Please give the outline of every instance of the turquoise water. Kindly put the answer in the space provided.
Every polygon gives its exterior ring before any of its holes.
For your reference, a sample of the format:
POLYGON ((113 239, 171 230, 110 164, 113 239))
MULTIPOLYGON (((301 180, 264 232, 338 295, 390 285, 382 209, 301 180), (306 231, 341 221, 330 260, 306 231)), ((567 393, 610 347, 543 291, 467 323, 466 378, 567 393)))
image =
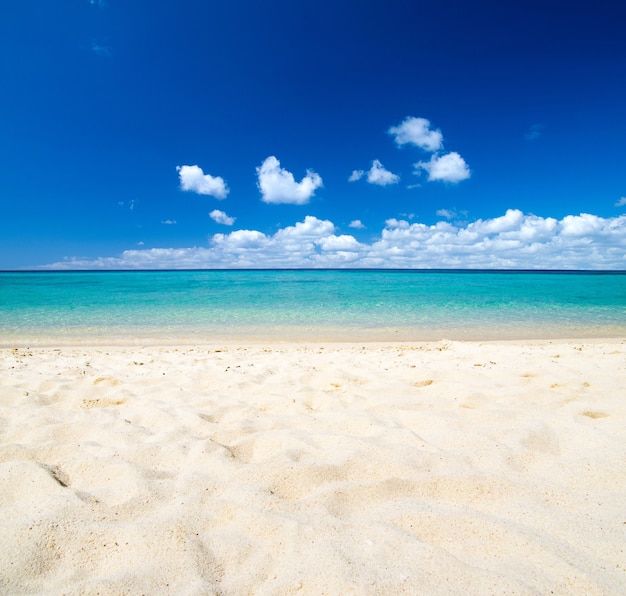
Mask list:
POLYGON ((626 337, 626 274, 602 272, 522 272, 343 270, 221 271, 64 272, 0 273, 0 342, 6 345, 19 338, 32 340, 87 341, 101 338, 114 339, 186 338, 195 341, 218 339, 272 339, 405 340, 576 337, 626 337))

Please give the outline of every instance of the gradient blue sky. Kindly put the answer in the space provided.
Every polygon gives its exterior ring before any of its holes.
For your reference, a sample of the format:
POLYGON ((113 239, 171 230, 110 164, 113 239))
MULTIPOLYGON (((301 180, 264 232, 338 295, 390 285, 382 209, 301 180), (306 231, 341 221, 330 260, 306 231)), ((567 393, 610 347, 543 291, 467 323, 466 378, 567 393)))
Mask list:
POLYGON ((626 268, 626 4, 616 1, 412 1, 176 0, 29 0, 6 0, 0 9, 0 268, 106 268, 292 266, 626 268))

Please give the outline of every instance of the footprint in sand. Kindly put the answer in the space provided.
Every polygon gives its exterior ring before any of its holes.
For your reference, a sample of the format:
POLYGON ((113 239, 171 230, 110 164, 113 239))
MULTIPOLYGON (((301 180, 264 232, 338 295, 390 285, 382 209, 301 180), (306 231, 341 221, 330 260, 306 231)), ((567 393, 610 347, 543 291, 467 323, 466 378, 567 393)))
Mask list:
POLYGON ((116 386, 120 384, 120 381, 112 377, 99 377, 94 380, 93 384, 98 385, 102 383, 105 383, 111 386, 116 386))
POLYGON ((417 381, 410 384, 414 387, 426 387, 432 385, 435 381, 431 379, 427 379, 429 380, 417 381))
POLYGON ((610 415, 606 412, 590 410, 586 410, 581 413, 581 415, 594 419, 597 419, 607 417, 610 415))

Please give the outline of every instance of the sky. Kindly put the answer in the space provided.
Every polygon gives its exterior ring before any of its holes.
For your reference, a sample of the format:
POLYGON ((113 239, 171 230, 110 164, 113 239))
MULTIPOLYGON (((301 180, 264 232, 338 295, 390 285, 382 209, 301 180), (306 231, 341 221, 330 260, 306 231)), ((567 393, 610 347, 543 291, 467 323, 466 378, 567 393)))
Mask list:
POLYGON ((175 0, 4 0, 0 16, 0 269, 82 269, 295 267, 626 269, 626 5, 622 1, 370 0, 175 0))

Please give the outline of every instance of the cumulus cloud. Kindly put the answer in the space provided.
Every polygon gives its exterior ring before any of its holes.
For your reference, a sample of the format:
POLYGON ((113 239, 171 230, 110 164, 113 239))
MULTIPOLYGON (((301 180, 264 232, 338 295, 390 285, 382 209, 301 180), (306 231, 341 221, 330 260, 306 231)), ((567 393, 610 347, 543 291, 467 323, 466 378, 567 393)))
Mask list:
POLYGON ((493 219, 479 220, 460 226, 443 221, 431 226, 420 223, 410 224, 406 221, 388 220, 380 240, 372 244, 369 258, 364 261, 371 266, 381 266, 388 259, 400 266, 426 267, 542 269, 622 269, 626 268, 626 217, 605 219, 587 214, 571 215, 560 220, 524 214, 518 210, 508 210, 504 215, 493 219))
POLYGON ((569 215, 563 218, 562 223, 562 236, 583 238, 584 237, 591 237, 597 234, 603 229, 605 220, 603 218, 589 214, 582 214, 578 216, 569 215))
POLYGON ((367 180, 370 184, 374 184, 384 186, 395 184, 399 181, 399 176, 385 169, 381 162, 378 160, 374 160, 370 169, 367 174, 367 180))
POLYGON ((616 207, 626 206, 626 197, 621 197, 615 204, 616 207))
MULTIPOLYGON (((372 166, 367 172, 367 182, 374 185, 385 186, 398 183, 400 179, 398 175, 394 174, 385 168, 379 160, 377 159, 372 161, 372 166)), ((348 180, 352 182, 360 180, 366 173, 364 170, 354 170, 348 180)))
POLYGON ((260 231, 252 230, 238 230, 228 234, 217 234, 213 236, 212 242, 214 247, 225 253, 230 253, 234 254, 243 252, 254 251, 266 247, 270 238, 260 231))
POLYGON ((458 152, 451 152, 443 155, 433 155, 429 161, 425 162, 422 161, 414 164, 416 174, 421 174, 420 170, 425 170, 428 174, 428 181, 441 181, 455 183, 470 178, 471 174, 470 170, 465 161, 458 152))
POLYGON ((440 130, 434 130, 430 128, 430 121, 424 118, 412 117, 407 117, 400 125, 390 127, 388 133, 393 136, 397 145, 412 144, 430 152, 434 152, 440 150, 443 144, 443 136, 440 130))
POLYGON ((329 253, 330 252, 358 252, 362 246, 352 235, 341 235, 337 236, 333 235, 329 235, 316 242, 322 251, 329 253))
POLYGON ((359 229, 364 229, 365 225, 362 223, 360 219, 357 219, 350 222, 349 225, 350 228, 359 229))
POLYGON ((180 188, 184 191, 190 191, 199 194, 212 196, 220 200, 225 198, 229 194, 229 190, 223 178, 218 176, 214 177, 209 174, 204 174, 203 170, 197 165, 185 165, 177 167, 180 181, 180 188))
MULTIPOLYGON (((500 234, 514 230, 519 229, 524 222, 526 217, 520 210, 510 209, 502 216, 486 220, 478 220, 470 224, 467 229, 470 230, 475 230, 478 234, 483 235, 500 234)), ((555 220, 541 220, 553 222, 555 220)))
POLYGON ((322 178, 312 170, 308 170, 305 176, 300 182, 296 182, 292 173, 280 167, 280 161, 274 156, 270 156, 256 169, 258 180, 257 184, 262 196, 262 201, 272 204, 296 204, 300 205, 308 203, 315 191, 323 185, 322 178))
POLYGON ((443 209, 439 209, 436 211, 436 215, 440 217, 443 217, 447 219, 452 219, 456 217, 457 215, 455 211, 453 210, 443 209))
POLYGON ((209 213, 209 216, 216 222, 224 225, 231 226, 235 223, 236 218, 228 216, 225 212, 215 209, 209 213))
MULTIPOLYGON (((429 161, 421 161, 414 164, 415 174, 420 174, 423 169, 428 173, 428 181, 441 181, 455 183, 470 177, 471 173, 467 164, 458 152, 441 153, 443 146, 443 136, 440 130, 431 129, 430 121, 424 118, 408 117, 400 125, 391 127, 388 131, 394 138, 397 145, 412 144, 426 151, 433 153, 429 161)), ((416 187, 420 185, 412 185, 408 188, 416 187)))
POLYGON ((210 252, 212 257, 232 264, 218 266, 249 267, 317 267, 338 266, 355 261, 359 257, 356 248, 360 246, 352 236, 335 236, 335 225, 327 220, 321 220, 313 216, 306 216, 303 221, 281 229, 271 236, 256 231, 246 230, 237 231, 226 235, 218 234, 212 237, 210 252))
POLYGON ((626 269, 626 215, 613 218, 604 218, 590 214, 568 215, 561 219, 526 214, 511 208, 501 216, 462 224, 440 221, 433 225, 393 218, 387 220, 378 238, 367 244, 358 242, 352 235, 338 234, 335 225, 330 221, 310 216, 271 235, 255 230, 239 230, 211 236, 208 247, 135 249, 126 251, 117 257, 104 257, 92 260, 72 258, 41 268, 72 269, 250 268, 330 267, 425 268, 596 269, 626 269))

